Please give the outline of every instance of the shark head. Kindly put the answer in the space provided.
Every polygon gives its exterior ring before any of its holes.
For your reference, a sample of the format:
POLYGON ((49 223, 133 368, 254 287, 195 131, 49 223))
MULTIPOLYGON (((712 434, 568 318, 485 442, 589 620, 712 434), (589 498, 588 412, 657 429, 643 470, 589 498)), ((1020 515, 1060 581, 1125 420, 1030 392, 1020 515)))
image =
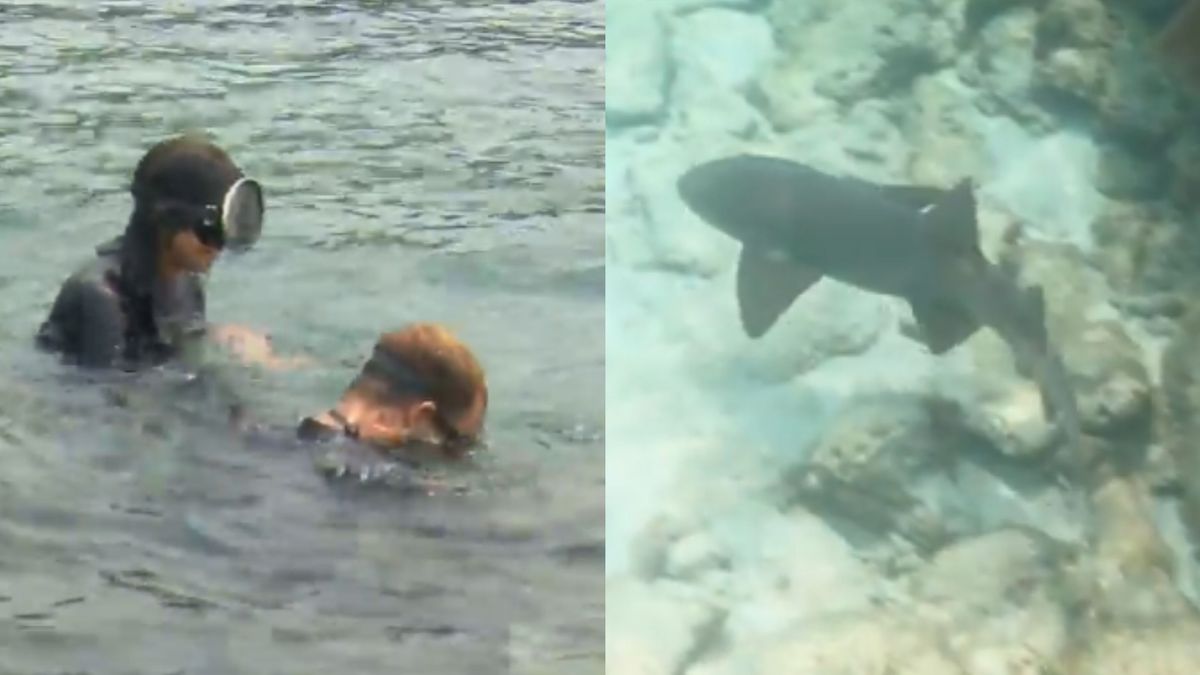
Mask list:
POLYGON ((739 163, 733 158, 725 158, 702 164, 687 171, 677 180, 677 191, 688 208, 705 221, 735 238, 742 238, 743 233, 739 225, 744 219, 745 207, 744 196, 750 192, 751 185, 745 172, 739 170, 739 163))
POLYGON ((793 227, 802 211, 803 195, 796 194, 798 187, 802 187, 810 171, 794 163, 779 158, 750 155, 737 155, 707 162, 689 169, 677 180, 677 192, 688 208, 710 225, 747 244, 770 245, 780 232, 793 227))

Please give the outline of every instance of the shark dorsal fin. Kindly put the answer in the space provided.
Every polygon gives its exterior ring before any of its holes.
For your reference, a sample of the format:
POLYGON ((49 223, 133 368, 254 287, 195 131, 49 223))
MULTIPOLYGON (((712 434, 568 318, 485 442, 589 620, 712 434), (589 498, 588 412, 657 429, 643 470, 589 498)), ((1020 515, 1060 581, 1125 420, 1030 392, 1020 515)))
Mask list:
POLYGON ((977 251, 979 244, 978 228, 976 218, 976 204, 972 184, 969 179, 964 179, 944 195, 926 214, 926 221, 930 233, 934 238, 957 251, 977 251))
POLYGON ((737 296, 741 321, 747 335, 756 339, 763 336, 796 299, 822 276, 820 272, 760 250, 744 247, 739 258, 737 273, 737 296))
POLYGON ((912 185, 879 185, 885 197, 890 201, 904 205, 919 211, 936 204, 946 196, 947 191, 941 188, 912 185))
POLYGON ((1039 320, 1044 322, 1045 318, 1045 305, 1044 292, 1041 286, 1034 285, 1026 288, 1024 293, 1039 320))

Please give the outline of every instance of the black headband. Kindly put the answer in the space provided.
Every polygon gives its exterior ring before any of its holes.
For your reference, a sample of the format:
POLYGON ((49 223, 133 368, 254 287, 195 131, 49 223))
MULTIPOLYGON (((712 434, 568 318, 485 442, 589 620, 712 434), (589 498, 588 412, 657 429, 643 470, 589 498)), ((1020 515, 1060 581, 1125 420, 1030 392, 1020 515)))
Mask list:
POLYGON ((374 349, 372 355, 365 364, 362 372, 366 376, 384 383, 389 392, 394 395, 430 395, 431 391, 427 381, 406 362, 394 354, 378 345, 374 349))

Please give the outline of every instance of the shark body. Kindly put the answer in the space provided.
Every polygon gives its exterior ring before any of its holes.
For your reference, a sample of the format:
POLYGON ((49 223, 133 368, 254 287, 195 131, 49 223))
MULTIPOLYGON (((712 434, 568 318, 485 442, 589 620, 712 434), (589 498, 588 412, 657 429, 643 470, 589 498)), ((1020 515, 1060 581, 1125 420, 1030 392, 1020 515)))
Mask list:
POLYGON ((763 336, 796 299, 824 275, 866 290, 902 298, 910 305, 922 341, 934 355, 944 353, 966 340, 984 325, 994 329, 1013 351, 1019 372, 1037 382, 1047 416, 1053 415, 1073 444, 1082 438, 1076 399, 1061 359, 1049 343, 1041 287, 1020 287, 1010 273, 988 261, 979 248, 974 191, 967 180, 948 190, 921 186, 878 184, 847 177, 836 177, 785 159, 743 154, 706 163, 687 171, 676 184, 683 201, 703 220, 743 243, 737 270, 737 298, 743 328, 752 339, 763 336))

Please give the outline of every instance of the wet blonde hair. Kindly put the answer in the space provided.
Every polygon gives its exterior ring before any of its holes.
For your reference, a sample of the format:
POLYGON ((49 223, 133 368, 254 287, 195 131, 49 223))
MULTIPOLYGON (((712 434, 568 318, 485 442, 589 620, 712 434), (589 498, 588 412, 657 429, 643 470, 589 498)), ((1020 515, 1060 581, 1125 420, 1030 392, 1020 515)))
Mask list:
POLYGON ((376 343, 373 354, 349 389, 387 402, 415 395, 419 389, 433 401, 442 420, 454 432, 465 439, 474 440, 481 432, 488 402, 488 391, 483 368, 469 348, 444 326, 431 323, 416 323, 399 330, 383 334, 376 343), (416 382, 403 381, 401 377, 391 375, 397 368, 381 365, 380 361, 392 361, 411 373, 416 382))

